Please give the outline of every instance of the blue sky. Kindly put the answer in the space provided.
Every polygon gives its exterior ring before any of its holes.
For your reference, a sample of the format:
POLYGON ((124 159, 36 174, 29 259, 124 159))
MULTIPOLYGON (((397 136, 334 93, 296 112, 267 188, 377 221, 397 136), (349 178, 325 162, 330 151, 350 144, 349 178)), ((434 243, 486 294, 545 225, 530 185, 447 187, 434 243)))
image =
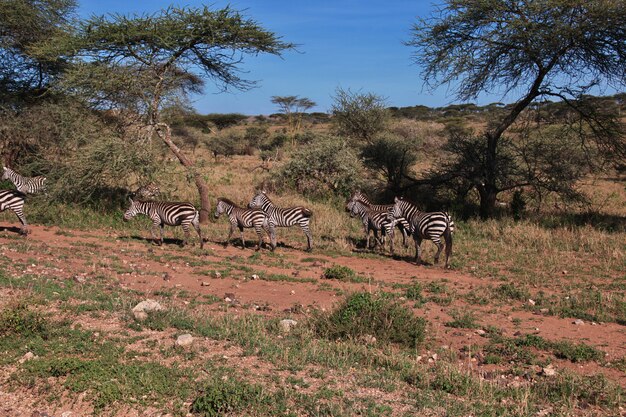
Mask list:
MULTIPOLYGON (((309 98, 318 104, 312 111, 326 112, 331 108, 333 94, 338 87, 385 96, 388 106, 408 106, 420 104, 434 107, 443 106, 456 102, 451 91, 444 86, 433 93, 423 88, 419 68, 411 62, 411 48, 402 44, 410 38, 410 29, 417 16, 429 15, 433 4, 430 0, 394 0, 390 1, 358 0, 255 0, 240 0, 226 1, 218 0, 208 4, 216 8, 230 5, 282 37, 284 41, 298 44, 298 51, 287 51, 282 58, 271 56, 247 57, 241 68, 248 72, 245 78, 258 81, 258 87, 245 92, 235 91, 222 93, 208 80, 204 94, 192 97, 194 106, 200 113, 224 113, 235 112, 253 115, 274 113, 278 110, 271 102, 271 96, 296 95, 309 98)), ((121 0, 102 1, 92 0, 79 0, 79 13, 84 17, 94 14, 120 13, 125 14, 153 12, 173 4, 180 6, 200 6, 201 1, 121 0)), ((484 97, 478 104, 500 101, 501 97, 484 97)))

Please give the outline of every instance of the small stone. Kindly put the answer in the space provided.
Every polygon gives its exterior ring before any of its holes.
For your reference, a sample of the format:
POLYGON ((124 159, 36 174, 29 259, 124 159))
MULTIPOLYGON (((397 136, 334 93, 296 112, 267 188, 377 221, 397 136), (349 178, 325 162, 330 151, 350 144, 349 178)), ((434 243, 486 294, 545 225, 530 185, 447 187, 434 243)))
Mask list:
POLYGON ((260 278, 259 275, 255 274, 254 273, 251 277, 251 280, 258 280, 260 278))
POLYGON ((539 310, 541 311, 540 312, 543 314, 547 314, 549 313, 549 309, 547 308, 543 308, 539 310))
POLYGON ((171 277, 170 279, 170 274, 166 272, 164 273, 163 273, 162 277, 164 281, 170 281, 171 277))
POLYGON ((534 306, 536 303, 534 300, 530 299, 528 299, 528 304, 532 306, 534 306))
POLYGON ((201 284, 201 286, 210 286, 210 283, 206 281, 202 281, 201 284))
POLYGON ((568 273, 568 271, 567 270, 563 270, 560 272, 564 275, 567 275, 568 273))
POLYGON ((437 353, 433 353, 431 356, 431 358, 434 362, 435 361, 438 359, 438 355, 437 353))
POLYGON ((291 295, 295 295, 295 291, 293 290, 291 290, 290 293, 291 295))
POLYGON ((218 271, 214 271, 214 277, 217 278, 221 278, 222 276, 222 274, 218 271))
POLYGON ((148 317, 148 313, 154 311, 160 311, 164 309, 156 300, 147 299, 137 304, 132 310, 133 314, 136 319, 140 321, 144 320, 148 317))
POLYGON ((290 319, 284 319, 279 322, 279 327, 282 333, 289 333, 293 327, 297 326, 297 321, 290 319))
POLYGON ((231 303, 233 300, 229 297, 225 297, 224 300, 226 303, 231 303))
POLYGON ((482 336, 486 334, 486 331, 482 329, 478 329, 474 332, 478 335, 482 336))
POLYGON ((32 353, 30 351, 23 355, 23 356, 19 361, 19 363, 23 363, 30 360, 35 359, 38 357, 32 353))
POLYGON ((556 375, 556 371, 552 365, 551 364, 544 367, 543 366, 542 371, 543 375, 548 376, 554 376, 556 375))
POLYGON ((66 411, 61 414, 61 417, 71 417, 73 415, 72 411, 66 411))
POLYGON ((416 361, 419 362, 424 358, 420 355, 419 355, 416 357, 416 361))
POLYGON ((176 341, 176 345, 183 347, 190 346, 193 342, 193 337, 192 335, 187 333, 179 336, 178 337, 176 341))
POLYGON ((576 319, 573 323, 573 324, 578 325, 584 325, 584 321, 580 319, 576 319))
POLYGON ((73 279, 74 281, 80 284, 85 284, 86 282, 86 278, 82 276, 78 275, 77 275, 73 277, 73 279))

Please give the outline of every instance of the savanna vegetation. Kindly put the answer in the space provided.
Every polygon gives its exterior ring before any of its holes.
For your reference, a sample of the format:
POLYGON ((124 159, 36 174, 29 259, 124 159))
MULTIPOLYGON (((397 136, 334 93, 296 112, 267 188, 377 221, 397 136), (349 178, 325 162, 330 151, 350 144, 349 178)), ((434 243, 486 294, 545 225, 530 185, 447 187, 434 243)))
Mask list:
MULTIPOLYGON (((210 82, 224 89, 247 89, 253 85, 240 70, 241 59, 255 54, 283 54, 294 46, 235 9, 171 8, 150 15, 93 17, 76 23, 74 0, 5 1, 0 9, 0 145, 4 164, 26 175, 46 175, 48 193, 28 197, 25 210, 29 222, 48 236, 21 238, 4 228, 0 256, 0 401, 14 407, 22 395, 29 412, 53 403, 52 410, 78 409, 85 413, 124 415, 131 410, 177 415, 459 415, 618 415, 623 412, 626 364, 626 281, 625 94, 591 95, 595 86, 624 87, 626 10, 621 2, 545 1, 446 1, 439 14, 415 24, 409 43, 428 83, 438 84, 461 78, 457 104, 441 108, 421 106, 398 108, 374 93, 337 88, 329 113, 309 113, 315 102, 298 95, 269 98, 270 115, 198 114, 187 99, 210 82), (408 265, 414 248, 400 248, 395 255, 365 249, 361 225, 345 213, 346 198, 357 189, 384 204, 401 194, 426 210, 446 210, 456 223, 451 273, 436 266, 408 265), (314 253, 303 258, 304 237, 298 228, 280 229, 277 253, 221 249, 228 227, 207 217, 213 202, 221 195, 245 206, 258 188, 264 188, 280 206, 304 205, 313 211, 314 253), (159 185, 162 199, 194 202, 201 210, 208 249, 179 248, 171 238, 158 251, 146 240, 148 219, 122 223, 128 195, 149 182, 159 185), (311 303, 236 299, 239 292, 258 283, 317 300, 311 303), (559 330, 577 321, 623 336, 608 344, 559 330), (478 106, 469 102, 482 92, 499 89, 522 93, 509 102, 478 106), (132 307, 148 297, 165 305, 141 320, 133 316, 132 307), (196 338, 191 349, 173 343, 184 332, 196 338), (280 327, 284 317, 298 321, 292 329, 280 327)), ((434 245, 424 241, 424 259, 433 259, 434 245)), ((0 214, 4 224, 15 222, 12 212, 0 214)), ((180 230, 171 228, 167 236, 180 238, 180 230)))

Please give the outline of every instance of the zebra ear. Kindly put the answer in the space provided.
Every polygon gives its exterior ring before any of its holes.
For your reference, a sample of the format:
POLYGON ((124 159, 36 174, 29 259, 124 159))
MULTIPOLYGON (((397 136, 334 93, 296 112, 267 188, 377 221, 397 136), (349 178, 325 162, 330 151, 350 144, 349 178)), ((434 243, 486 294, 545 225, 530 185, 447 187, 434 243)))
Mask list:
POLYGON ((396 202, 400 201, 400 197, 399 199, 396 195, 396 197, 394 197, 394 202, 398 203, 396 202))
POLYGON ((130 196, 128 197, 131 204, 135 203, 134 202, 132 196, 130 196))

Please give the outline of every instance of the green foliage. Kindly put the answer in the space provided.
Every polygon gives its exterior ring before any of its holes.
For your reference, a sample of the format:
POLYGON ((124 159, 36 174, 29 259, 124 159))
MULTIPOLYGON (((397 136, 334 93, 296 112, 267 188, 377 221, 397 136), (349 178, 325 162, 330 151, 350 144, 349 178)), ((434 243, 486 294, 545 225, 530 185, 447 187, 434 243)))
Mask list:
POLYGON ((224 375, 224 379, 220 380, 214 379, 211 384, 204 388, 202 394, 195 398, 191 406, 191 411, 206 417, 214 417, 239 413, 252 408, 257 411, 261 402, 269 402, 269 398, 262 387, 258 385, 253 385, 241 380, 224 375))
POLYGON ((363 170, 363 165, 352 148, 342 139, 334 137, 319 137, 311 145, 300 148, 292 155, 292 159, 281 168, 274 180, 275 188, 287 187, 307 196, 311 197, 326 198, 333 196, 340 196, 347 197, 355 189, 360 187, 363 170))
POLYGON ((18 336, 23 337, 30 337, 35 336, 46 337, 49 329, 49 324, 42 314, 28 309, 26 304, 20 303, 9 306, 0 312, 0 337, 18 336))
POLYGON ((234 113, 222 114, 216 113, 214 114, 208 114, 200 117, 202 121, 213 123, 219 130, 234 126, 238 124, 247 118, 244 114, 234 113))
POLYGON ((405 307, 382 296, 378 296, 367 293, 355 293, 350 296, 335 310, 327 314, 319 315, 315 321, 314 327, 317 334, 328 339, 357 339, 373 335, 378 341, 395 343, 410 348, 417 348, 423 342, 425 333, 425 320, 417 317, 405 307))
POLYGON ((333 265, 333 266, 325 269, 323 274, 324 278, 329 279, 336 279, 342 281, 349 281, 354 278, 356 274, 351 268, 341 265, 333 265))
POLYGON ((416 282, 410 286, 406 290, 405 295, 407 299, 415 301, 417 305, 420 305, 426 301, 426 299, 422 293, 423 289, 422 285, 418 282, 416 282))
POLYGON ((452 321, 446 323, 446 326, 455 328, 459 328, 472 329, 479 328, 482 326, 476 322, 476 317, 473 312, 469 311, 462 312, 458 310, 452 310, 450 313, 453 319, 452 321))
POLYGON ((525 301, 530 298, 530 294, 527 288, 521 287, 516 286, 510 283, 502 284, 493 290, 495 296, 503 300, 512 300, 525 301))
POLYGON ((379 133, 385 129, 390 119, 390 114, 386 107, 384 98, 372 93, 358 93, 338 88, 335 93, 333 105, 332 104, 333 123, 339 135, 348 137, 355 140, 369 142, 379 133))
POLYGON ((402 185, 406 176, 410 174, 412 167, 417 160, 415 147, 411 142, 392 134, 384 133, 376 136, 371 143, 366 144, 362 150, 362 156, 367 167, 382 174, 386 182, 386 187, 395 193, 399 193, 402 189, 402 185))

